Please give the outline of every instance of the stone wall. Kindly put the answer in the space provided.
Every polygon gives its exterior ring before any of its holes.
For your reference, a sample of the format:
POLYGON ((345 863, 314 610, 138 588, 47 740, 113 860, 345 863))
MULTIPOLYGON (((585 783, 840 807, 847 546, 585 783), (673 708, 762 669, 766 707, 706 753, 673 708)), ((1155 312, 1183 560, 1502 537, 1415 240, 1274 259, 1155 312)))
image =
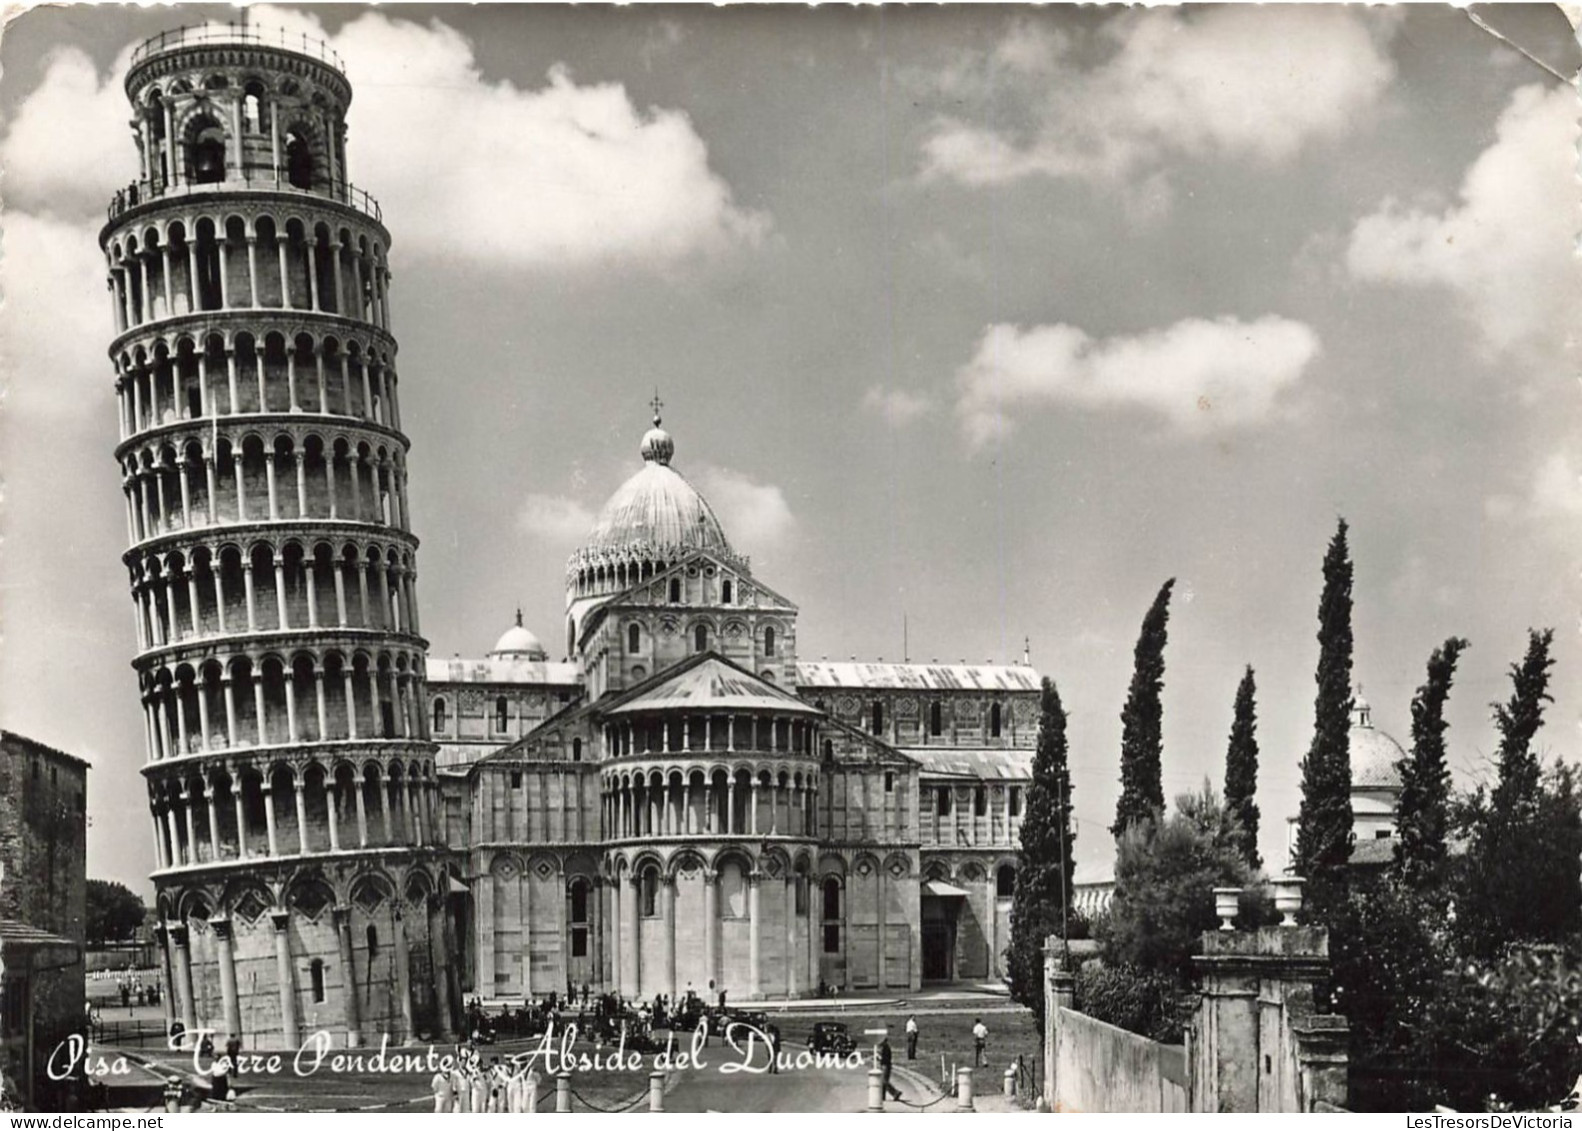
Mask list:
MULTIPOLYGON (((86 762, 10 732, 0 732, 0 917, 16 919, 32 927, 73 940, 81 947, 85 942, 86 894, 86 762)), ((40 974, 32 987, 36 1030, 41 1045, 51 1046, 65 1034, 78 1029, 85 999, 85 969, 80 957, 74 965, 40 974)))
POLYGON ((1182 1046, 1160 1044, 1062 1006, 1053 1012, 1054 1041, 1053 1110, 1063 1112, 1181 1113, 1187 1110, 1186 1060, 1182 1046))

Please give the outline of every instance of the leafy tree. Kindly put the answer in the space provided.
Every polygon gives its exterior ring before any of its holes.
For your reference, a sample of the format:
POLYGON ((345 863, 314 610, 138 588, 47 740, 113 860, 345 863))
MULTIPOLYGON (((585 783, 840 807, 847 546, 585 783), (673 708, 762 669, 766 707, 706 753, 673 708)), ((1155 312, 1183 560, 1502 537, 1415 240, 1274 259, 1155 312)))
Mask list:
POLYGON ((1480 789, 1463 806, 1461 817, 1469 842, 1456 907, 1457 924, 1472 956, 1491 959, 1508 941, 1559 942, 1579 925, 1577 791, 1573 772, 1558 768, 1546 784, 1532 742, 1543 723, 1544 704, 1551 701, 1548 688, 1553 630, 1531 631, 1524 660, 1510 668, 1513 691, 1507 703, 1493 705, 1495 724, 1502 737, 1497 755, 1498 779, 1489 795, 1480 789))
POLYGON ((1397 839, 1394 850, 1396 868, 1403 882, 1420 891, 1439 888, 1447 857, 1447 835, 1449 815, 1450 775, 1446 762, 1444 709, 1460 654, 1469 645, 1465 639, 1451 637, 1433 652, 1428 662, 1426 682, 1418 688, 1411 705, 1413 746, 1411 756, 1399 761, 1402 789, 1397 806, 1397 839))
POLYGON ((1237 818, 1241 828, 1241 853, 1249 868, 1255 871, 1261 868, 1262 862, 1257 847, 1260 812, 1255 800, 1259 752, 1256 735, 1256 688, 1254 670, 1248 665, 1237 691, 1226 759, 1225 804, 1227 810, 1237 818))
POLYGON ((1028 1006, 1037 1017, 1039 1034, 1043 1033, 1044 1000, 1043 943, 1048 934, 1063 934, 1069 938, 1073 924, 1074 840, 1065 712, 1055 683, 1046 677, 1042 682, 1038 739, 1021 827, 1016 878, 1010 921, 1011 934, 1007 957, 1008 979, 1013 999, 1028 1006))
POLYGON ((87 881, 86 896, 85 933, 89 944, 99 944, 131 940, 144 920, 146 910, 142 899, 118 882, 91 879, 87 881))
POLYGON ((1168 974, 1183 986, 1190 972, 1190 959, 1202 932, 1218 925, 1212 888, 1223 886, 1253 887, 1255 876, 1242 854, 1242 829, 1206 781, 1201 793, 1179 796, 1176 813, 1134 822, 1117 842, 1115 892, 1100 936, 1105 964, 1168 974))
POLYGON ((1165 666, 1164 660, 1170 599, 1174 583, 1173 578, 1164 583, 1144 619, 1134 653, 1134 672, 1122 716, 1121 791, 1112 832, 1119 839, 1132 823, 1155 818, 1164 808, 1161 771, 1162 739, 1162 711, 1161 696, 1165 666))
POLYGON ((1351 624, 1353 569, 1349 554, 1346 521, 1340 519, 1323 564, 1324 585, 1319 608, 1319 645, 1314 737, 1302 765, 1302 788, 1295 859, 1298 872, 1305 877, 1305 918, 1326 924, 1341 913, 1347 902, 1347 868, 1353 843, 1349 746, 1353 636, 1351 624))

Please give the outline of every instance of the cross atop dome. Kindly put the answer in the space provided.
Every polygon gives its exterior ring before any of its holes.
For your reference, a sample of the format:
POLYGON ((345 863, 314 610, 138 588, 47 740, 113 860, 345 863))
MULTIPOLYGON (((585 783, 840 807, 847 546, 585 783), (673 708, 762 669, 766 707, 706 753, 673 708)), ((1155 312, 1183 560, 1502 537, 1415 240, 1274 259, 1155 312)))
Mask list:
POLYGON ((662 422, 661 411, 663 404, 656 387, 653 399, 650 403, 653 410, 653 426, 644 436, 640 446, 640 454, 645 463, 656 463, 662 466, 668 466, 674 453, 674 442, 670 435, 660 427, 662 422))

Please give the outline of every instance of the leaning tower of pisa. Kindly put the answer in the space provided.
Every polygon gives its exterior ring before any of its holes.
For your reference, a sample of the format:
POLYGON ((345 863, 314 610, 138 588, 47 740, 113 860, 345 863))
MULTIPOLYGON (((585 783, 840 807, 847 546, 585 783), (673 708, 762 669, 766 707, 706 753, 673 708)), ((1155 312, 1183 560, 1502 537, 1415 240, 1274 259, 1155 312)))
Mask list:
POLYGON ((211 25, 160 34, 135 51, 126 81, 141 174, 114 198, 100 240, 107 259, 120 430, 116 451, 126 503, 128 572, 136 630, 135 669, 146 720, 148 793, 156 851, 156 884, 169 1022, 239 1036, 250 1048, 291 1047, 320 1029, 349 1045, 448 1032, 456 1003, 442 813, 425 719, 424 673, 396 343, 390 329, 388 234, 376 201, 348 182, 345 117, 353 93, 339 61, 326 45, 293 33, 211 25))

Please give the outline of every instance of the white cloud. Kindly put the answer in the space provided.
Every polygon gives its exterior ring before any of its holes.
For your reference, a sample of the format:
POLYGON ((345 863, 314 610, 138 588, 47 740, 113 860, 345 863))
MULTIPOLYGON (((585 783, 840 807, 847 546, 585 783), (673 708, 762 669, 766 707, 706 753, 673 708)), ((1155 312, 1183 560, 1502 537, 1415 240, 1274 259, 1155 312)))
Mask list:
POLYGON ((875 385, 868 389, 862 400, 862 408, 876 413, 892 427, 903 427, 932 412, 934 407, 933 398, 927 394, 875 385))
POLYGON ((96 224, 31 215, 17 208, 6 212, 0 243, 0 386, 7 390, 9 412, 39 411, 51 414, 80 414, 113 396, 114 372, 104 350, 113 329, 110 301, 105 285, 105 264, 96 242, 96 224))
POLYGON ((959 394, 956 409, 968 441, 977 445, 1009 435, 1020 412, 1060 402, 1090 409, 1141 408, 1161 415, 1182 432, 1195 433, 1245 426, 1270 416, 1280 393, 1295 384, 1320 350, 1318 337, 1308 325, 1276 316, 1266 316, 1256 321, 1185 319, 1161 330, 1095 341, 1079 328, 1063 324, 1023 328, 1002 323, 986 327, 974 357, 957 373, 959 394))
POLYGON ((1530 498, 1531 513, 1537 518, 1575 518, 1582 515, 1582 469, 1575 464, 1567 452, 1552 453, 1539 467, 1534 476, 1530 498))
POLYGON ((78 48, 64 48, 47 57, 39 86, 15 111, 0 142, 0 166, 5 169, 6 210, 103 221, 111 192, 137 176, 137 154, 127 122, 131 111, 121 84, 130 50, 124 52, 108 74, 101 77, 94 62, 78 48))
MULTIPOLYGON (((1284 161, 1313 139, 1340 136, 1371 108, 1395 73, 1384 47, 1396 20, 1373 12, 1331 6, 1232 6, 1191 10, 1129 10, 1104 24, 1098 39, 1110 51, 1105 61, 1084 71, 1071 46, 1052 36, 1033 37, 1024 23, 1013 28, 984 64, 1005 80, 988 87, 1014 86, 1019 73, 1031 80, 1022 92, 1034 109, 1034 124, 1018 138, 1001 127, 954 117, 941 122, 924 147, 924 172, 973 184, 996 184, 1036 175, 1120 183, 1177 157, 1229 156, 1269 163, 1284 161)), ((956 88, 964 88, 960 64, 947 69, 956 88)), ((1004 116, 991 110, 983 116, 997 121, 1004 116)))
POLYGON ((1571 344, 1575 316, 1582 294, 1574 249, 1578 221, 1576 168, 1577 96, 1573 88, 1531 86, 1518 89, 1500 118, 1495 141, 1467 169, 1456 204, 1443 208, 1409 208, 1390 200, 1355 225, 1346 254, 1347 269, 1357 278, 1383 283, 1450 288, 1477 327, 1481 343, 1491 357, 1516 357, 1554 365, 1557 350, 1571 344))
POLYGON ((715 466, 705 465, 698 469, 695 477, 699 489, 719 518, 728 538, 737 550, 749 553, 776 545, 795 527, 795 519, 780 486, 756 483, 743 473, 715 466))
POLYGON ((596 516, 579 502, 568 497, 535 493, 527 496, 518 514, 518 525, 524 531, 554 544, 569 544, 578 542, 589 534, 596 516))
MULTIPOLYGON (((735 205, 730 186, 710 168, 707 147, 684 112, 671 108, 638 108, 620 83, 578 84, 564 67, 552 67, 542 85, 528 89, 483 77, 468 39, 437 19, 425 25, 371 11, 346 24, 328 41, 344 60, 355 91, 349 117, 349 163, 353 180, 377 196, 402 248, 502 267, 572 270, 614 266, 662 271, 759 242, 771 228, 768 216, 735 205)), ((19 107, 0 146, 10 207, 100 216, 112 190, 135 175, 135 157, 122 85, 128 53, 101 79, 86 55, 71 49, 53 58, 40 85, 19 107), (71 144, 62 144, 62 123, 71 123, 71 144)), ((286 9, 255 9, 257 19, 321 37, 324 31, 312 16, 286 9)))

